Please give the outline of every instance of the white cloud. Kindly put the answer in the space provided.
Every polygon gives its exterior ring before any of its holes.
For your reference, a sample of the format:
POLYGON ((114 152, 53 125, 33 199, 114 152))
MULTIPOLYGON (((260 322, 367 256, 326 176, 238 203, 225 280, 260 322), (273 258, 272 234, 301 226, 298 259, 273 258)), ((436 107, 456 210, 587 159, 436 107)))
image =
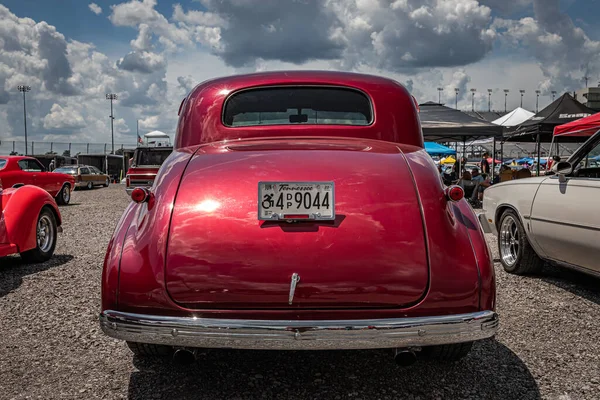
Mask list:
POLYGON ((55 103, 51 108, 50 113, 43 118, 43 125, 45 129, 62 129, 71 130, 85 128, 86 124, 84 118, 75 110, 61 107, 60 105, 55 103))
POLYGON ((97 15, 100 15, 102 12, 102 8, 96 4, 94 3, 90 3, 89 6, 88 6, 91 11, 97 15))

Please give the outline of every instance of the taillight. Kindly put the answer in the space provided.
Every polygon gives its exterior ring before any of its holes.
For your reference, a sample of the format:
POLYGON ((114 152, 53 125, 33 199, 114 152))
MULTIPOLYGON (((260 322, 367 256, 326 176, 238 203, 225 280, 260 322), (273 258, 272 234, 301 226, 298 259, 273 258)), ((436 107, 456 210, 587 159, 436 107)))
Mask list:
POLYGON ((128 188, 130 185, 130 177, 128 176, 126 176, 126 187, 128 188))
POLYGON ((451 186, 446 189, 446 195, 447 199, 454 202, 458 202, 464 198, 464 191, 462 187, 454 185, 455 186, 451 186))
POLYGON ((131 197, 134 202, 139 203, 145 202, 149 200, 150 196, 150 192, 145 188, 138 187, 133 190, 131 194, 131 197))
POLYGON ((81 182, 82 180, 82 176, 81 175, 77 175, 77 182, 81 182))

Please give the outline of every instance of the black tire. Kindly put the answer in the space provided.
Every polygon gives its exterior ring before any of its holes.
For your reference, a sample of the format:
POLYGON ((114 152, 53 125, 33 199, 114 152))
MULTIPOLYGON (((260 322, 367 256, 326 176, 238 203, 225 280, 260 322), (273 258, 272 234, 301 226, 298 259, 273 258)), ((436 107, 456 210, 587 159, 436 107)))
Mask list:
POLYGON ((507 210, 502 214, 498 228, 498 245, 500 256, 500 261, 505 271, 509 273, 520 275, 532 274, 540 271, 543 265, 543 261, 531 246, 528 240, 523 224, 515 211, 511 210, 507 210), (509 227, 514 225, 514 229, 509 227))
POLYGON ((110 183, 109 180, 109 179, 108 177, 103 185, 104 187, 108 187, 110 183))
POLYGON ((53 212, 47 208, 43 208, 40 213, 36 222, 36 248, 24 252, 19 255, 25 263, 41 263, 50 259, 54 252, 56 246, 58 229, 56 219, 53 212), (37 231, 40 229, 40 224, 44 225, 45 230, 44 239, 47 235, 51 235, 47 242, 40 237, 40 232, 37 231))
POLYGON ((143 357, 168 357, 173 355, 173 348, 169 346, 162 345, 132 342, 127 341, 127 344, 130 349, 136 356, 143 357))
POLYGON ((87 184, 86 188, 89 190, 91 190, 95 187, 94 186, 93 182, 89 181, 87 184))
POLYGON ((65 183, 57 195, 55 199, 56 199, 57 204, 62 205, 68 205, 70 201, 71 197, 71 194, 70 185, 66 184, 65 183))
POLYGON ((449 362, 457 361, 463 358, 468 355, 472 348, 473 342, 466 342, 462 343, 450 344, 443 345, 424 347, 422 350, 422 354, 424 357, 438 361, 449 362))

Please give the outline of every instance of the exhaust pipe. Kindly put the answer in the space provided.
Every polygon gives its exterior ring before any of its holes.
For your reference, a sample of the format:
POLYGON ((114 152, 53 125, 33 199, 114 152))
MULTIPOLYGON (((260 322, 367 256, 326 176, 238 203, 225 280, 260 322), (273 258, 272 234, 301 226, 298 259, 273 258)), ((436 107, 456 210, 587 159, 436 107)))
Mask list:
POLYGON ((397 365, 403 367, 408 367, 414 364, 417 360, 417 356, 415 352, 409 349, 396 349, 394 357, 394 360, 397 365))
POLYGON ((178 365, 185 366, 193 364, 196 360, 197 354, 197 350, 184 348, 176 349, 173 355, 173 362, 178 365))

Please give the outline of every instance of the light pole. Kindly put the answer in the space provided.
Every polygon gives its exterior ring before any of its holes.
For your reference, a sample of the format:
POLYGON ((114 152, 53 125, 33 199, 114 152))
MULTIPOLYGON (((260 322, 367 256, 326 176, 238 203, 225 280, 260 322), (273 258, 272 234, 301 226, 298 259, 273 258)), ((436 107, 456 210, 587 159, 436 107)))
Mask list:
POLYGON ((457 108, 458 102, 458 97, 460 90, 459 88, 456 88, 454 89, 455 93, 455 107, 457 110, 458 106, 457 108))
POLYGON ((18 85, 18 90, 23 93, 23 100, 24 120, 24 124, 25 146, 25 155, 28 155, 28 145, 27 134, 26 113, 26 95, 25 97, 26 92, 30 91, 31 87, 27 85, 18 85))
POLYGON ((536 115, 539 111, 539 97, 541 92, 539 91, 541 90, 537 90, 535 91, 536 95, 536 115))
POLYGON ((504 89, 505 97, 505 114, 507 111, 507 98, 509 91, 509 89, 504 89))
POLYGON ((117 100, 118 97, 117 94, 109 93, 110 94, 106 94, 106 99, 111 101, 110 102, 111 108, 111 113, 110 117, 111 121, 111 132, 112 146, 112 150, 111 154, 114 154, 114 128, 113 123, 114 119, 113 112, 113 100, 117 100))
POLYGON ((494 89, 488 89, 488 111, 491 112, 491 98, 493 90, 494 89))
POLYGON ((588 82, 590 78, 588 76, 584 76, 583 78, 584 82, 585 80, 586 88, 588 88, 588 82))
POLYGON ((474 98, 476 91, 476 90, 477 89, 473 88, 469 90, 472 92, 472 109, 473 113, 475 111, 474 108, 474 98))
POLYGON ((552 99, 553 103, 555 101, 555 97, 557 93, 556 91, 552 91, 551 94, 552 92, 552 99))
POLYGON ((523 105, 523 95, 524 97, 525 90, 520 90, 521 98, 521 104, 520 106, 522 109, 523 105))
POLYGON ((438 92, 438 104, 441 104, 441 94, 444 89, 440 87, 437 88, 438 92))

